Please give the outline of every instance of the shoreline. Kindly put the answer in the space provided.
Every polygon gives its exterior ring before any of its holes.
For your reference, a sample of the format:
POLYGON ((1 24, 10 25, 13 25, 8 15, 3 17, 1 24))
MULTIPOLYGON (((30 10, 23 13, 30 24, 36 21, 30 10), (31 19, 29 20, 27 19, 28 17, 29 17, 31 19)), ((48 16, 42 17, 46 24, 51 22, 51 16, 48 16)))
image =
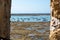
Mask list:
POLYGON ((11 25, 11 29, 10 36, 12 40, 16 40, 14 39, 18 40, 49 40, 50 29, 49 31, 50 27, 49 28, 50 22, 12 22, 10 23, 11 25), (37 38, 38 39, 36 39, 36 38, 37 38))

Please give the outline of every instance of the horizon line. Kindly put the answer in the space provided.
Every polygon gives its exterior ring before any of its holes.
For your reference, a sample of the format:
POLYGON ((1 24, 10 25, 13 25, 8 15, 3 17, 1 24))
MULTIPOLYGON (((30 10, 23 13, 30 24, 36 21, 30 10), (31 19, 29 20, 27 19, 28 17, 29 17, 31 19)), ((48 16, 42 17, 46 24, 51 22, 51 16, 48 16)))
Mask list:
POLYGON ((34 16, 45 15, 51 15, 49 14, 12 14, 10 15, 17 16, 34 16))

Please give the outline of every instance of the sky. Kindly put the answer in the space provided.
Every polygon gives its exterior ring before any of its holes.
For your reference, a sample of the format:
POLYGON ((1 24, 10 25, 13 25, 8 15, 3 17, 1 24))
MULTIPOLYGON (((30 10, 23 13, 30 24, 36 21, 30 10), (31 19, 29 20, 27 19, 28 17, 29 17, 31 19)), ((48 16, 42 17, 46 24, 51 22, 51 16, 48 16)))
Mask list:
POLYGON ((50 0, 44 0, 46 1, 42 0, 12 0, 11 13, 50 13, 50 0))

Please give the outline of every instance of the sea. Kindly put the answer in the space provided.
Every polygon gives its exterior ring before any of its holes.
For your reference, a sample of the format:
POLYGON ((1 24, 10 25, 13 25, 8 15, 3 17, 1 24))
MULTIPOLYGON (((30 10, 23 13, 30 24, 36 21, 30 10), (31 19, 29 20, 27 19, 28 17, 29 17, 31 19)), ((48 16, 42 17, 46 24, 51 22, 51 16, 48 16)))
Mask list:
POLYGON ((50 20, 50 15, 34 15, 36 16, 32 15, 33 16, 29 15, 30 16, 24 15, 11 15, 10 21, 21 22, 49 22, 50 20))

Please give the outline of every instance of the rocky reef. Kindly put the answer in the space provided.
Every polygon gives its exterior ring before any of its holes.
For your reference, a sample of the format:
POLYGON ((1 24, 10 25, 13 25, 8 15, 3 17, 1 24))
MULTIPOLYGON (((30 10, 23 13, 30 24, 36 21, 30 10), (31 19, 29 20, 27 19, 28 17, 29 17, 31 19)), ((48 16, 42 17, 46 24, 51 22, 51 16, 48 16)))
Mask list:
POLYGON ((11 22, 11 24, 10 22, 11 26, 10 39, 13 40, 49 40, 49 34, 50 30, 48 29, 50 29, 49 24, 50 26, 50 22, 11 22))

